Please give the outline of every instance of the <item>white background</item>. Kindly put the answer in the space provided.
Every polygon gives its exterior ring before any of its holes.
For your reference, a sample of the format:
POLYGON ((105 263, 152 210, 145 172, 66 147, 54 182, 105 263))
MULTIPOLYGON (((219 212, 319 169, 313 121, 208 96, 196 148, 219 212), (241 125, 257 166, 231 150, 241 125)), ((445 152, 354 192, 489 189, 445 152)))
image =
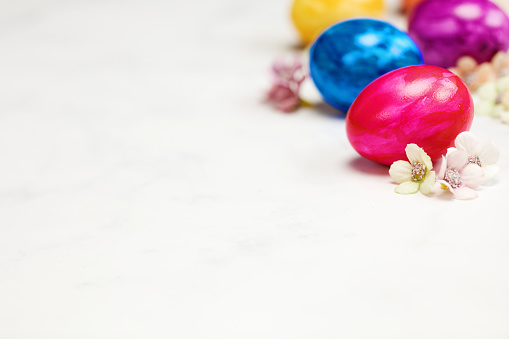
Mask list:
POLYGON ((500 174, 471 201, 455 201, 446 195, 432 198, 419 195, 397 196, 387 168, 360 158, 346 140, 344 119, 330 116, 335 112, 323 104, 286 116, 263 103, 263 94, 270 85, 269 65, 276 56, 293 54, 297 39, 288 17, 289 1, 181 1, 133 0, 33 1, 0 2, 0 258, 0 338, 114 338, 323 339, 327 338, 448 339, 509 338, 509 218, 507 194, 509 187, 509 127, 494 119, 476 117, 471 130, 482 139, 491 138, 501 147, 500 174))

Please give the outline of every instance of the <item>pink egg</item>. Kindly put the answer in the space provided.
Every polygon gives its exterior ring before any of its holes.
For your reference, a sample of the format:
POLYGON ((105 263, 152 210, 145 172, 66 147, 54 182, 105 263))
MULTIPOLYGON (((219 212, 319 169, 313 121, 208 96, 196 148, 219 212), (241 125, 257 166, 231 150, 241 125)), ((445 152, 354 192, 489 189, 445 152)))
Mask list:
POLYGON ((353 147, 361 156, 379 163, 389 165, 398 160, 406 160, 405 147, 410 143, 414 143, 423 148, 432 160, 437 160, 452 146, 457 135, 462 132, 470 129, 473 118, 473 102, 468 88, 459 77, 445 69, 428 65, 417 65, 402 68, 389 72, 370 83, 357 97, 350 108, 346 117, 346 129, 348 138, 353 147))

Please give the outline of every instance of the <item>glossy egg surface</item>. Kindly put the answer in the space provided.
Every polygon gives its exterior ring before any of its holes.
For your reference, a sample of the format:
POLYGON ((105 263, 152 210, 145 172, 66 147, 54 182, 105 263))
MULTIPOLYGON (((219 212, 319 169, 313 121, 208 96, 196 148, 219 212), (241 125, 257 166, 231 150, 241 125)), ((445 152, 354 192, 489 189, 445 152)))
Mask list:
POLYGON ((413 11, 409 23, 409 33, 421 50, 425 63, 446 68, 454 66, 459 58, 466 55, 473 57, 479 63, 489 61, 499 50, 506 51, 509 47, 509 19, 504 11, 495 4, 487 0, 424 0, 413 11))
POLYGON ((371 19, 353 19, 336 24, 325 31, 316 41, 310 49, 310 75, 316 87, 326 102, 340 110, 346 112, 354 100, 364 87, 380 76, 395 69, 411 65, 422 64, 421 52, 407 34, 387 22, 371 19))
POLYGON ((314 41, 325 29, 334 24, 344 20, 359 17, 381 17, 385 11, 385 5, 383 0, 295 0, 292 5, 291 14, 292 20, 304 44, 308 44, 314 41))
POLYGON ((414 143, 423 148, 433 160, 439 159, 452 146, 457 135, 462 132, 470 129, 473 118, 473 103, 469 90, 459 77, 445 69, 428 65, 416 65, 395 70, 382 76, 371 83, 362 91, 352 105, 346 117, 346 130, 348 138, 354 149, 363 157, 388 166, 397 160, 406 160, 405 147, 410 143, 414 143))
POLYGON ((406 12, 411 12, 416 6, 419 3, 424 0, 403 0, 403 10, 406 12))

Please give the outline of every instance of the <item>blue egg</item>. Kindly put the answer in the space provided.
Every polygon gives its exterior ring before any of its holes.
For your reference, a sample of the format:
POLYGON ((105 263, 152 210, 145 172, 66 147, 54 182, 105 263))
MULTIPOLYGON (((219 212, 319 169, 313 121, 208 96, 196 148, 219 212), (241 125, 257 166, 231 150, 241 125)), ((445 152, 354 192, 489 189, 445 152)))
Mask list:
POLYGON ((393 70, 406 66, 423 64, 422 54, 416 45, 407 34, 388 23, 382 21, 370 19, 354 19, 341 22, 325 30, 310 49, 310 74, 315 85, 326 102, 340 110, 346 112, 360 92, 371 82, 382 75, 393 70))

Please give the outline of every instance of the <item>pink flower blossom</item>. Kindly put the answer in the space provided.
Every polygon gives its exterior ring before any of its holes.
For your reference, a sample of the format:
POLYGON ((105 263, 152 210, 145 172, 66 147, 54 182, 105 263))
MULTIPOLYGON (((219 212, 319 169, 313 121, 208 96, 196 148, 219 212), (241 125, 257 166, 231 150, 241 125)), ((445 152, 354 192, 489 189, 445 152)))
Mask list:
POLYGON ((464 151, 453 148, 451 148, 443 159, 442 165, 437 178, 443 189, 450 190, 456 199, 466 200, 476 198, 478 193, 474 190, 483 183, 484 176, 480 166, 469 162, 469 155, 464 151))
POLYGON ((272 66, 273 82, 271 89, 267 92, 267 101, 272 102, 278 110, 288 113, 293 111, 300 105, 301 101, 299 95, 300 87, 306 76, 303 71, 303 67, 301 61, 296 57, 291 64, 287 63, 282 59, 277 59, 272 66))
POLYGON ((464 152, 468 155, 468 160, 470 163, 477 164, 481 169, 483 173, 483 184, 496 175, 500 168, 496 164, 498 161, 500 156, 500 152, 497 146, 490 140, 481 143, 473 133, 469 132, 462 132, 456 137, 455 144, 456 148, 464 152))

